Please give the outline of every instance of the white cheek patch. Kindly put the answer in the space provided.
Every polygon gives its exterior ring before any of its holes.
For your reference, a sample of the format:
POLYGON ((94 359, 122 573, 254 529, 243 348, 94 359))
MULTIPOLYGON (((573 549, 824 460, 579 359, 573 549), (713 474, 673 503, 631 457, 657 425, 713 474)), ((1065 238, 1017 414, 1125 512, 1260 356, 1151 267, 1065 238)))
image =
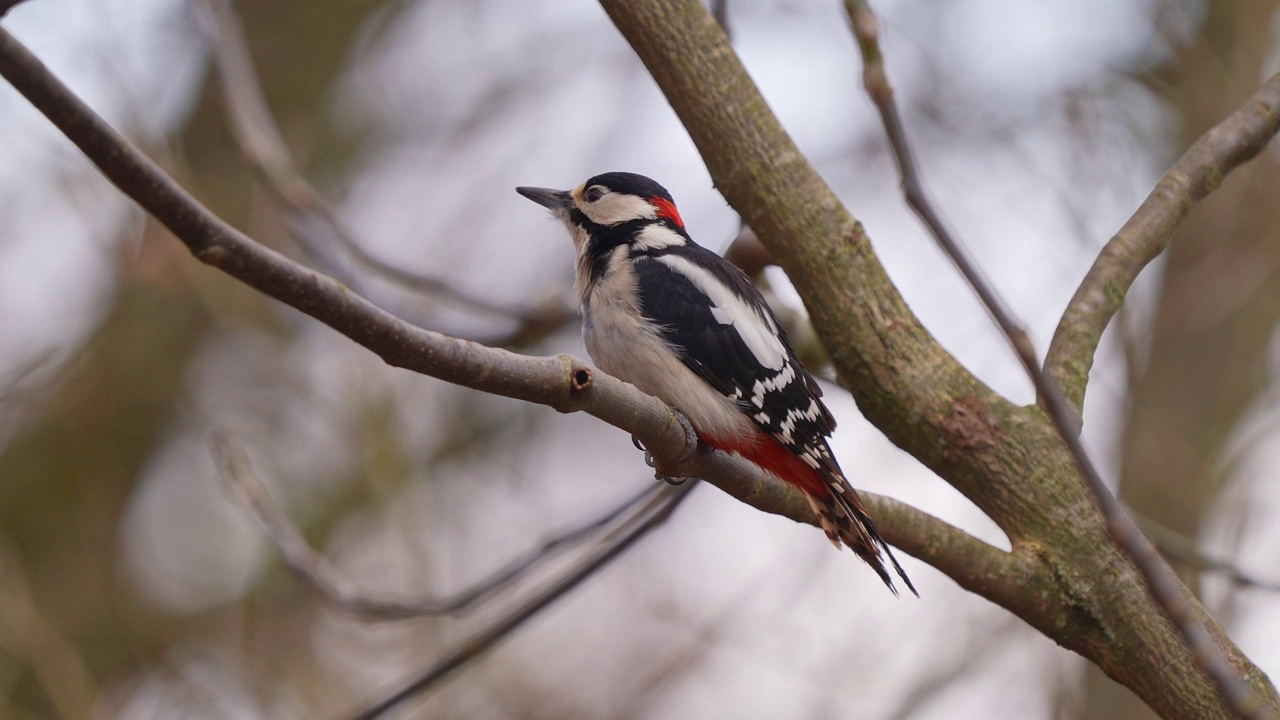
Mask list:
POLYGON ((729 288, 721 283, 708 271, 679 256, 673 255, 663 255, 653 259, 665 264, 691 281, 713 304, 712 313, 717 322, 733 326, 755 358, 762 366, 776 371, 782 370, 787 363, 787 352, 761 314, 729 288))
POLYGON ((608 226, 627 221, 641 218, 648 219, 657 217, 657 208, 641 197, 616 193, 608 193, 595 203, 580 202, 579 207, 586 216, 593 222, 600 225, 608 226))

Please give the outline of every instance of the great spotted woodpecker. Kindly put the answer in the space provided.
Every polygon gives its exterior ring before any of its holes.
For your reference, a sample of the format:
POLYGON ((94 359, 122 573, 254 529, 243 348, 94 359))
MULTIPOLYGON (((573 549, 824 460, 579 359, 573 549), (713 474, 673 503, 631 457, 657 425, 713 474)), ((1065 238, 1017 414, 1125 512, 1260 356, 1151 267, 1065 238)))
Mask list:
POLYGON ((702 444, 744 457, 805 493, 829 539, 838 547, 843 543, 869 564, 896 595, 885 558, 912 592, 916 592, 831 453, 827 440, 836 422, 820 399, 822 390, 796 357, 779 322, 751 280, 735 266, 691 240, 669 192, 653 180, 633 173, 613 172, 595 176, 570 191, 519 186, 518 193, 547 208, 567 226, 577 253, 576 284, 583 315, 583 335, 588 353, 600 368, 677 408, 689 419, 702 444))

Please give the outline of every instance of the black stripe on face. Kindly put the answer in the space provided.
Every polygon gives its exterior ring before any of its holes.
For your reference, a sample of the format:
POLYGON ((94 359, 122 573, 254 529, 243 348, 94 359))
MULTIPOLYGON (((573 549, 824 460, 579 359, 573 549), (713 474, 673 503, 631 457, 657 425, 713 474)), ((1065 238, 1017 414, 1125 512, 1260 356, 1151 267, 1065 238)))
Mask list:
POLYGON ((588 259, 589 283, 593 283, 605 274, 611 252, 618 247, 629 244, 646 225, 653 224, 655 220, 643 218, 629 221, 610 226, 599 225, 589 220, 580 210, 574 209, 571 213, 571 219, 590 234, 590 239, 584 253, 588 259))

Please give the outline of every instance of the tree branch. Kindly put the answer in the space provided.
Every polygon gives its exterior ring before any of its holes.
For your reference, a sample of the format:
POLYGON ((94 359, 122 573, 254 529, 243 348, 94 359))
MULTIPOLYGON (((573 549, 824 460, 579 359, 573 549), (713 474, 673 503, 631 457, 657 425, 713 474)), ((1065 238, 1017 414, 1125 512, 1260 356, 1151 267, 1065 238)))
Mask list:
POLYGON ((561 549, 578 542, 612 524, 663 487, 665 483, 658 480, 599 517, 559 535, 509 563, 483 580, 465 590, 445 598, 390 599, 367 596, 353 589, 328 558, 311 547, 302 533, 272 500, 266 487, 254 472, 242 447, 226 434, 220 432, 215 435, 212 448, 215 459, 222 468, 222 476, 232 494, 253 516, 274 545, 287 567, 327 605, 370 621, 400 620, 463 613, 506 588, 561 549))
POLYGON ((302 176, 266 101, 239 19, 227 0, 205 0, 202 4, 207 12, 220 84, 234 136, 244 156, 258 172, 277 199, 299 217, 290 225, 314 254, 320 249, 306 228, 318 221, 329 229, 328 235, 358 262, 381 277, 411 291, 441 297, 476 311, 519 320, 521 325, 511 336, 524 339, 546 335, 577 317, 577 310, 559 301, 538 307, 518 307, 499 304, 478 295, 464 291, 443 278, 400 268, 370 253, 314 187, 302 176))
MULTIPOLYGON (((1039 406, 1015 407, 974 378, 934 340, 913 315, 875 257, 863 228, 846 210, 781 127, 705 7, 694 0, 600 0, 654 78, 693 139, 717 187, 787 270, 830 354, 841 384, 850 390, 864 415, 893 441, 960 490, 1009 534, 1017 558, 1029 558, 1024 592, 1001 604, 1059 643, 1086 656, 1169 718, 1229 717, 1213 683, 1201 674, 1175 627, 1148 594, 1142 574, 1110 540, 1107 525, 1056 428, 1039 406)), ((1280 704, 1274 688, 1179 582, 1175 584, 1180 604, 1202 626, 1274 711, 1280 704)))
POLYGON ((373 720, 410 698, 422 694, 480 656, 545 608, 575 588, 583 581, 631 547, 650 532, 665 523, 697 484, 696 480, 679 486, 664 488, 632 525, 619 530, 615 539, 594 550, 580 565, 521 605, 449 652, 435 665, 402 687, 353 716, 351 720, 373 720))
MULTIPOLYGON (((697 444, 665 404, 571 356, 529 357, 417 328, 384 311, 338 283, 256 243, 211 213, 79 100, 13 37, 0 27, 0 74, 72 140, 108 179, 174 233, 198 259, 324 323, 378 355, 389 364, 469 388, 551 407, 561 412, 584 411, 635 436, 653 454, 657 472, 666 477, 698 477, 758 509, 812 525, 818 521, 801 494, 743 459, 720 452, 698 451, 697 444)), ((969 535, 923 512, 904 506, 880 529, 908 553, 938 558, 947 556, 950 542, 964 546, 964 555, 991 567, 1005 552, 972 539, 969 535)), ((976 582, 951 562, 943 566, 958 573, 957 582, 976 582)))
POLYGON ((1134 511, 1133 515, 1141 528, 1151 539, 1161 553, 1171 561, 1194 569, 1223 575, 1236 585, 1272 592, 1280 592, 1280 582, 1260 578, 1244 571, 1232 563, 1210 557, 1201 551, 1196 540, 1166 526, 1149 517, 1144 517, 1134 511))
POLYGON ((1089 373, 1102 335, 1139 273, 1167 247, 1173 232, 1195 205, 1219 187, 1229 173, 1258 155, 1280 129, 1280 73, 1271 78, 1237 110, 1204 135, 1170 168, 1124 226, 1105 245, 1068 304, 1049 347, 1045 368, 1060 384, 1078 413, 1082 410, 1089 373))
POLYGON ((1268 713, 1240 673, 1230 666, 1221 651, 1213 645, 1210 635, 1188 607, 1176 576, 1106 485, 1079 438, 1080 419, 1055 379, 1042 371, 1028 333, 1000 295, 971 260, 958 239, 947 228, 926 194, 887 75, 880 46, 878 23, 866 0, 846 0, 845 6, 864 61, 864 84, 881 117, 887 139, 898 165, 905 199, 980 299, 1017 354, 1052 422, 1070 451, 1105 518, 1110 536, 1140 571, 1151 594, 1178 629, 1201 669, 1214 681, 1235 715, 1248 720, 1262 720, 1268 713))

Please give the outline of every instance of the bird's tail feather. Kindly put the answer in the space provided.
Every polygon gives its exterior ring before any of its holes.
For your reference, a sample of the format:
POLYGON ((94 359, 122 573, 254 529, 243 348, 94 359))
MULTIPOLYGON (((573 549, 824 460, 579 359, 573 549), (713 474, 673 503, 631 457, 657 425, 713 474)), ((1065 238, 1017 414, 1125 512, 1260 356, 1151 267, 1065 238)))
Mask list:
POLYGON ((872 567, 889 589, 897 596, 898 590, 885 564, 886 557, 897 575, 911 592, 919 598, 918 592, 900 565, 889 546, 880 536, 874 522, 867 513, 855 491, 843 483, 830 483, 831 494, 824 498, 805 493, 821 521, 821 525, 827 536, 836 547, 847 546, 872 567))

